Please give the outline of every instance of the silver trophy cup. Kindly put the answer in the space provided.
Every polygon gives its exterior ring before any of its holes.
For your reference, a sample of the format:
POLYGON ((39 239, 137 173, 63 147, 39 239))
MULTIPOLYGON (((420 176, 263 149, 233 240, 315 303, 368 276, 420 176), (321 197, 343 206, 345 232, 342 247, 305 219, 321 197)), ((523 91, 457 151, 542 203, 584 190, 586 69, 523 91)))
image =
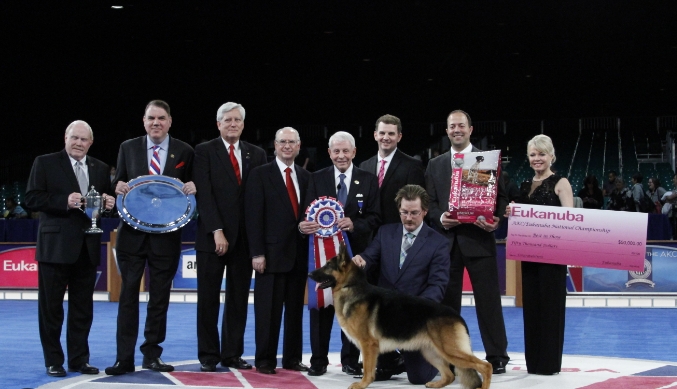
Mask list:
POLYGON ((91 189, 84 198, 85 204, 85 212, 87 216, 91 219, 92 223, 91 227, 84 232, 90 234, 99 234, 104 232, 103 230, 97 227, 97 219, 100 217, 105 205, 102 197, 95 189, 93 185, 91 189))

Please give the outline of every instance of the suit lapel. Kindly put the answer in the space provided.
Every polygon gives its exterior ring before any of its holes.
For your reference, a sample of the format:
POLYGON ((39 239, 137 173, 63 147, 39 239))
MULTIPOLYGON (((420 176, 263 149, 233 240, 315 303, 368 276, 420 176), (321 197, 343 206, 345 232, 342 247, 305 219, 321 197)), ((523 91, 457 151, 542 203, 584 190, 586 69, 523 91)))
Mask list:
MULTIPOLYGON (((287 204, 286 208, 289 210, 286 211, 293 215, 293 210, 290 197, 287 191, 285 180, 282 175, 275 159, 269 165, 269 171, 268 169, 269 178, 278 196, 289 200, 283 203, 287 204)), ((298 215, 294 215, 294 219, 297 219, 298 215)))
POLYGON ((444 209, 445 211, 449 209, 449 199, 451 184, 450 179, 452 171, 451 166, 451 160, 452 156, 450 150, 444 154, 442 159, 443 165, 439 171, 439 177, 443 177, 443 180, 448 180, 447 184, 442 186, 444 191, 443 193, 444 197, 439 201, 444 201, 445 206, 444 209))
POLYGON ((361 170, 353 165, 353 170, 351 180, 349 192, 347 198, 347 204, 356 205, 357 207, 359 199, 360 200, 364 201, 364 197, 359 197, 357 195, 364 196, 362 188, 364 183, 363 182, 364 177, 361 170))
POLYGON ((377 155, 373 157, 362 163, 360 167, 360 169, 370 172, 374 174, 377 174, 376 169, 376 167, 378 163, 378 153, 377 155))
POLYGON ((64 149, 61 156, 61 166, 65 173, 68 178, 69 183, 74 192, 80 192, 79 184, 69 157, 64 149))
POLYGON ((228 177, 232 180, 234 184, 238 184, 234 169, 230 159, 229 153, 221 137, 217 137, 213 142, 214 149, 216 154, 221 161, 228 177))
POLYGON ((396 170, 402 159, 401 155, 399 150, 396 150, 396 151, 387 170, 383 180, 382 186, 385 186, 392 176, 396 174, 396 170))
POLYGON ((242 165, 242 182, 244 183, 248 175, 250 169, 251 157, 251 149, 247 143, 240 140, 241 155, 242 165))
POLYGON ((301 208, 303 204, 306 204, 306 200, 305 198, 306 192, 302 189, 308 187, 308 174, 299 174, 299 171, 303 168, 300 166, 295 164, 295 168, 297 173, 297 177, 299 185, 299 189, 301 193, 298 194, 300 202, 299 205, 299 213, 298 217, 304 214, 305 210, 301 208))
POLYGON ((418 253, 424 246, 427 239, 428 232, 426 227, 424 224, 416 237, 412 246, 408 251, 404 262, 402 267, 398 273, 398 276, 397 280, 405 273, 407 269, 416 257, 418 253))

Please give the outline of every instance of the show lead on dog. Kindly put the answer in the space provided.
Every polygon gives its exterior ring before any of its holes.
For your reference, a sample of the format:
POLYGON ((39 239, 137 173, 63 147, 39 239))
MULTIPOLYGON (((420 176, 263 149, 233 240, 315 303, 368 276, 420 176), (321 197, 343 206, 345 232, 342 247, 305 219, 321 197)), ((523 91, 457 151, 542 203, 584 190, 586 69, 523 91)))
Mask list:
MULTIPOLYGON (((312 173, 306 197, 306 204, 301 208, 305 210, 310 203, 321 196, 336 198, 343 204, 344 218, 338 220, 338 228, 345 232, 354 251, 362 252, 372 239, 373 232, 380 222, 380 209, 378 191, 378 179, 374 174, 355 167, 352 162, 356 154, 355 138, 347 132, 340 131, 330 136, 328 153, 334 165, 312 173)), ((334 318, 334 305, 310 310, 310 327, 312 356, 308 375, 317 376, 326 373, 331 332, 334 318)), ((342 334, 342 343, 341 358, 343 371, 351 375, 361 374, 361 369, 358 364, 359 350, 342 334)), ((303 234, 312 235, 321 228, 317 222, 304 221, 299 224, 299 229, 303 234)))
POLYGON ((479 327, 487 359, 493 366, 494 374, 506 373, 505 367, 510 358, 507 354, 507 339, 502 309, 496 258, 496 242, 493 232, 497 227, 508 201, 503 179, 499 180, 494 223, 490 224, 483 220, 476 221, 472 224, 461 224, 458 220, 450 218, 449 205, 453 153, 481 152, 471 144, 470 139, 473 129, 471 119, 465 111, 455 110, 448 115, 446 132, 451 142, 451 149, 430 161, 427 167, 425 178, 427 191, 430 196, 430 204, 429 219, 439 231, 448 238, 451 245, 451 260, 449 284, 443 302, 460 312, 461 306, 464 268, 468 270, 475 300, 479 327))
POLYGON ((266 163, 265 150, 239 139, 244 129, 245 111, 243 106, 231 101, 220 106, 217 111, 216 122, 220 135, 214 139, 196 146, 193 176, 198 190, 197 199, 199 214, 196 241, 197 260, 198 264, 197 275, 198 300, 197 305, 197 324, 198 358, 201 364, 201 371, 214 372, 218 363, 225 367, 241 369, 252 369, 251 365, 242 358, 252 269, 245 229, 244 192, 251 170, 266 163), (218 331, 221 289, 223 274, 227 267, 224 311, 221 323, 221 341, 218 331))
POLYGON ((82 199, 92 186, 103 196, 106 210, 112 210, 115 201, 108 176, 109 166, 87 154, 94 138, 92 129, 86 122, 78 120, 71 123, 65 131, 65 149, 59 152, 40 156, 35 159, 27 184, 26 205, 30 210, 40 212, 40 217, 35 258, 38 263, 38 309, 39 331, 47 374, 56 377, 67 376, 63 366, 65 359, 60 340, 64 316, 63 304, 65 292, 68 287, 67 347, 68 359, 68 370, 85 374, 99 374, 99 369, 89 364, 90 355, 88 339, 93 318, 93 294, 96 281, 96 270, 100 262, 101 234, 87 234, 83 232, 92 225, 91 219, 83 211, 82 199))
MULTIPOLYGON (((376 236, 364 252, 354 257, 353 261, 367 271, 374 267, 380 269, 377 286, 414 296, 422 297, 438 303, 442 301, 448 284, 450 263, 449 254, 449 243, 447 239, 423 223, 429 207, 429 197, 424 188, 418 185, 405 185, 396 194, 395 201, 398 207, 401 223, 386 224, 380 227, 376 236)), ((404 367, 410 382, 417 385, 426 383, 432 380, 438 372, 418 351, 403 351, 404 367)), ((402 372, 390 363, 393 359, 397 360, 397 352, 380 354, 375 377, 377 381, 387 380, 393 375, 402 372)), ((406 313, 402 311, 402 320, 407 320, 406 313)))
POLYGON ((277 363, 278 343, 284 308, 284 326, 282 360, 282 367, 288 370, 307 371, 308 367, 301 362, 303 351, 303 312, 305 288, 308 270, 307 239, 298 229, 298 223, 304 219, 304 213, 300 204, 304 203, 311 174, 294 162, 302 144, 299 133, 289 126, 277 131, 275 137, 275 160, 252 170, 246 187, 245 206, 247 213, 245 220, 252 266, 256 273, 254 297, 256 356, 255 363, 258 373, 274 374, 277 363))
MULTIPOLYGON (((149 269, 149 298, 144 333, 145 342, 139 347, 143 355, 143 368, 161 372, 172 372, 174 367, 163 362, 160 358, 163 350, 160 345, 165 339, 171 285, 179 263, 181 248, 181 230, 159 234, 141 231, 133 228, 121 220, 118 230, 116 245, 117 259, 122 281, 116 331, 117 354, 115 364, 104 371, 109 375, 119 375, 135 371, 134 353, 139 327, 139 292, 141 280, 147 264, 149 269)), ((182 190, 184 194, 195 194, 196 190, 191 178, 193 159, 193 147, 168 135, 172 122, 169 105, 161 100, 153 100, 147 104, 142 120, 147 135, 125 141, 120 145, 114 182, 116 195, 124 195, 130 191, 129 180, 154 173, 176 178, 183 182, 182 190)))

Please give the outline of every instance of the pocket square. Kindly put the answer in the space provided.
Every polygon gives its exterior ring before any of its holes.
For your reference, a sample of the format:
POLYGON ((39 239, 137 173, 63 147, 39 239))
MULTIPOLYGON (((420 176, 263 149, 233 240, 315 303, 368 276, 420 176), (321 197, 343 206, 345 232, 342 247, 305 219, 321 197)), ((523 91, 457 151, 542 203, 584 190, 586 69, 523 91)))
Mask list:
POLYGON ((184 163, 186 162, 182 161, 174 167, 177 169, 178 169, 184 166, 186 164, 184 163))

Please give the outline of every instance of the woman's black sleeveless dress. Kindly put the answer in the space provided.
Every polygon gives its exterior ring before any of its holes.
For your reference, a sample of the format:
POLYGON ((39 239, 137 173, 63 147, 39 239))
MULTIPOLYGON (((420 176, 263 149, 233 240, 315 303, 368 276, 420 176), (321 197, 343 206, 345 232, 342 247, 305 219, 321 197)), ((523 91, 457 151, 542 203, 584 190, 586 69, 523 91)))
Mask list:
MULTIPOLYGON (((526 366, 529 373, 548 375, 560 373, 561 368, 564 338, 566 301, 567 265, 561 265, 532 262, 521 262, 522 276, 523 310, 526 366)), ((529 195, 532 185, 532 181, 523 182, 520 189, 520 203, 550 206, 561 206, 560 200, 554 190, 556 184, 562 177, 554 174, 545 180, 529 195)))

